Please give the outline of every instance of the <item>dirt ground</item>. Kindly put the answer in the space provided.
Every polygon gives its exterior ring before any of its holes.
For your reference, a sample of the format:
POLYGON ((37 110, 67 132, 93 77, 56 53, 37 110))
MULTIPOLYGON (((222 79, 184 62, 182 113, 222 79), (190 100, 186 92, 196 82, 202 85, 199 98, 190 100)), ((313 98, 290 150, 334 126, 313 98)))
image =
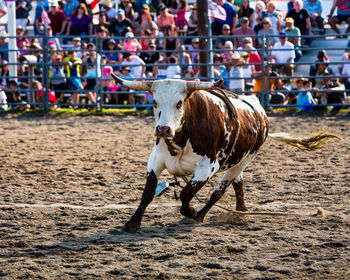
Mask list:
MULTIPOLYGON (((303 152, 268 139, 257 157, 245 172, 247 205, 250 211, 274 211, 300 214, 288 216, 236 216, 216 207, 211 210, 202 225, 182 217, 179 211, 180 202, 175 199, 173 189, 156 198, 146 211, 140 231, 135 234, 124 233, 121 228, 133 213, 139 202, 145 181, 147 159, 154 143, 152 116, 32 117, 23 118, 2 116, 0 123, 0 279, 137 279, 142 277, 146 279, 350 279, 350 117, 300 116, 270 116, 272 132, 284 131, 299 135, 325 130, 342 136, 345 141, 332 141, 326 149, 316 152, 303 152), (319 206, 325 210, 325 217, 314 216, 319 206)), ((219 178, 220 174, 200 191, 198 198, 192 201, 197 210, 209 196, 219 178)), ((234 189, 230 189, 219 204, 230 209, 235 209, 234 189)), ((161 179, 172 179, 167 173, 161 179)))

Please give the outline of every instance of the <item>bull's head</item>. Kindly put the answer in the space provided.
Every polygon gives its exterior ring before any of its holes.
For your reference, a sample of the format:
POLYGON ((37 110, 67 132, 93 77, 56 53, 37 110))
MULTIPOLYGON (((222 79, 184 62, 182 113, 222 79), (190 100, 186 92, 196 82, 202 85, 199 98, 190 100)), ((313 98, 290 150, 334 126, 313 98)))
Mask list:
POLYGON ((152 95, 154 99, 154 113, 156 122, 155 133, 155 137, 173 138, 177 131, 181 130, 184 113, 184 108, 185 100, 196 90, 206 90, 214 88, 218 86, 222 83, 222 79, 216 82, 202 82, 198 81, 192 82, 181 80, 174 80, 170 79, 150 81, 128 81, 120 78, 112 73, 112 77, 119 83, 128 88, 143 91, 149 91, 152 95))

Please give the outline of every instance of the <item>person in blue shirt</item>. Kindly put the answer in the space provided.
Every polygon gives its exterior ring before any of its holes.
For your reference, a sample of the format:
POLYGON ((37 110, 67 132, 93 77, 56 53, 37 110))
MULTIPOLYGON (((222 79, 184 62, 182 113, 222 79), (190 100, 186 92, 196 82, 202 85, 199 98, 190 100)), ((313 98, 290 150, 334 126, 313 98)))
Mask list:
POLYGON ((311 91, 311 81, 307 80, 299 79, 296 81, 297 91, 298 89, 297 104, 297 109, 298 111, 303 110, 303 111, 308 110, 312 110, 312 106, 304 106, 307 105, 317 104, 310 91, 311 91))
POLYGON ((235 30, 237 22, 237 18, 238 18, 236 9, 235 8, 232 4, 224 0, 215 0, 216 3, 220 6, 225 9, 226 13, 226 20, 223 20, 215 19, 212 24, 212 34, 215 35, 220 35, 222 31, 222 28, 224 24, 228 24, 229 25, 231 29, 231 33, 233 34, 235 30))
POLYGON ((304 0, 304 9, 305 9, 309 12, 310 20, 312 25, 317 24, 317 25, 320 30, 320 34, 322 35, 325 33, 324 24, 324 18, 320 15, 322 15, 322 4, 320 0, 304 0))
MULTIPOLYGON (((115 94, 115 98, 116 104, 127 104, 131 105, 135 103, 134 98, 133 92, 129 89, 120 85, 120 87, 118 91, 129 92, 131 93, 127 94, 127 98, 126 99, 126 94, 115 94), (118 103, 121 101, 123 103, 118 103), (118 99, 120 98, 121 100, 118 99)), ((131 70, 129 66, 123 66, 121 70, 121 73, 120 78, 126 80, 135 80, 135 78, 130 72, 131 70)))
POLYGON ((7 32, 3 30, 3 31, 0 32, 0 59, 3 60, 7 60, 8 62, 8 48, 9 50, 8 41, 8 37, 7 32))

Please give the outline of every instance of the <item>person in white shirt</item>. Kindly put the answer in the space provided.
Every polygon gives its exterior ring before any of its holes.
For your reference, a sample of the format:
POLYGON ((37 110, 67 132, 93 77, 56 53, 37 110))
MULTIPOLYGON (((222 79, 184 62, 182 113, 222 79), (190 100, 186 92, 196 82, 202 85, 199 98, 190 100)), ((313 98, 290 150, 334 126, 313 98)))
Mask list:
POLYGON ((175 78, 181 78, 180 73, 181 75, 181 69, 179 65, 177 63, 177 58, 172 56, 172 57, 169 58, 169 62, 170 64, 167 68, 165 72, 166 72, 166 78, 170 78, 168 79, 175 78))
POLYGON ((278 34, 280 35, 279 40, 279 42, 275 43, 272 49, 271 56, 270 55, 271 62, 275 63, 277 64, 272 65, 272 69, 273 71, 278 70, 280 74, 284 74, 288 76, 293 76, 294 72, 294 62, 295 56, 294 45, 287 40, 287 36, 286 32, 282 31, 278 34))
POLYGON ((0 89, 0 111, 7 111, 8 109, 7 101, 7 97, 4 91, 0 89))
POLYGON ((233 53, 232 60, 232 66, 229 73, 230 74, 230 78, 236 78, 234 79, 230 79, 229 87, 231 91, 241 94, 244 89, 244 83, 242 65, 242 61, 241 56, 237 51, 233 53))
POLYGON ((128 52, 123 54, 123 60, 121 64, 123 66, 129 66, 131 71, 129 72, 136 78, 134 79, 139 79, 145 77, 145 72, 146 68, 145 63, 141 58, 128 52))

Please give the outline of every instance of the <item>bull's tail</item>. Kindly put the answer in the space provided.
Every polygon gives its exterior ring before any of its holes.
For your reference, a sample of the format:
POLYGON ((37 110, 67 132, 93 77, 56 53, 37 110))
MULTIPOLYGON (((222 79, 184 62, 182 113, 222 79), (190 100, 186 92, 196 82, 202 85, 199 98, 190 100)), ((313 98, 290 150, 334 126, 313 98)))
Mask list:
POLYGON ((327 140, 331 139, 335 139, 342 140, 342 138, 334 134, 332 134, 325 132, 321 132, 314 134, 309 137, 295 137, 290 135, 286 133, 272 133, 267 136, 269 136, 276 141, 280 142, 284 144, 293 146, 298 148, 302 150, 312 151, 324 148, 326 145, 327 140))

